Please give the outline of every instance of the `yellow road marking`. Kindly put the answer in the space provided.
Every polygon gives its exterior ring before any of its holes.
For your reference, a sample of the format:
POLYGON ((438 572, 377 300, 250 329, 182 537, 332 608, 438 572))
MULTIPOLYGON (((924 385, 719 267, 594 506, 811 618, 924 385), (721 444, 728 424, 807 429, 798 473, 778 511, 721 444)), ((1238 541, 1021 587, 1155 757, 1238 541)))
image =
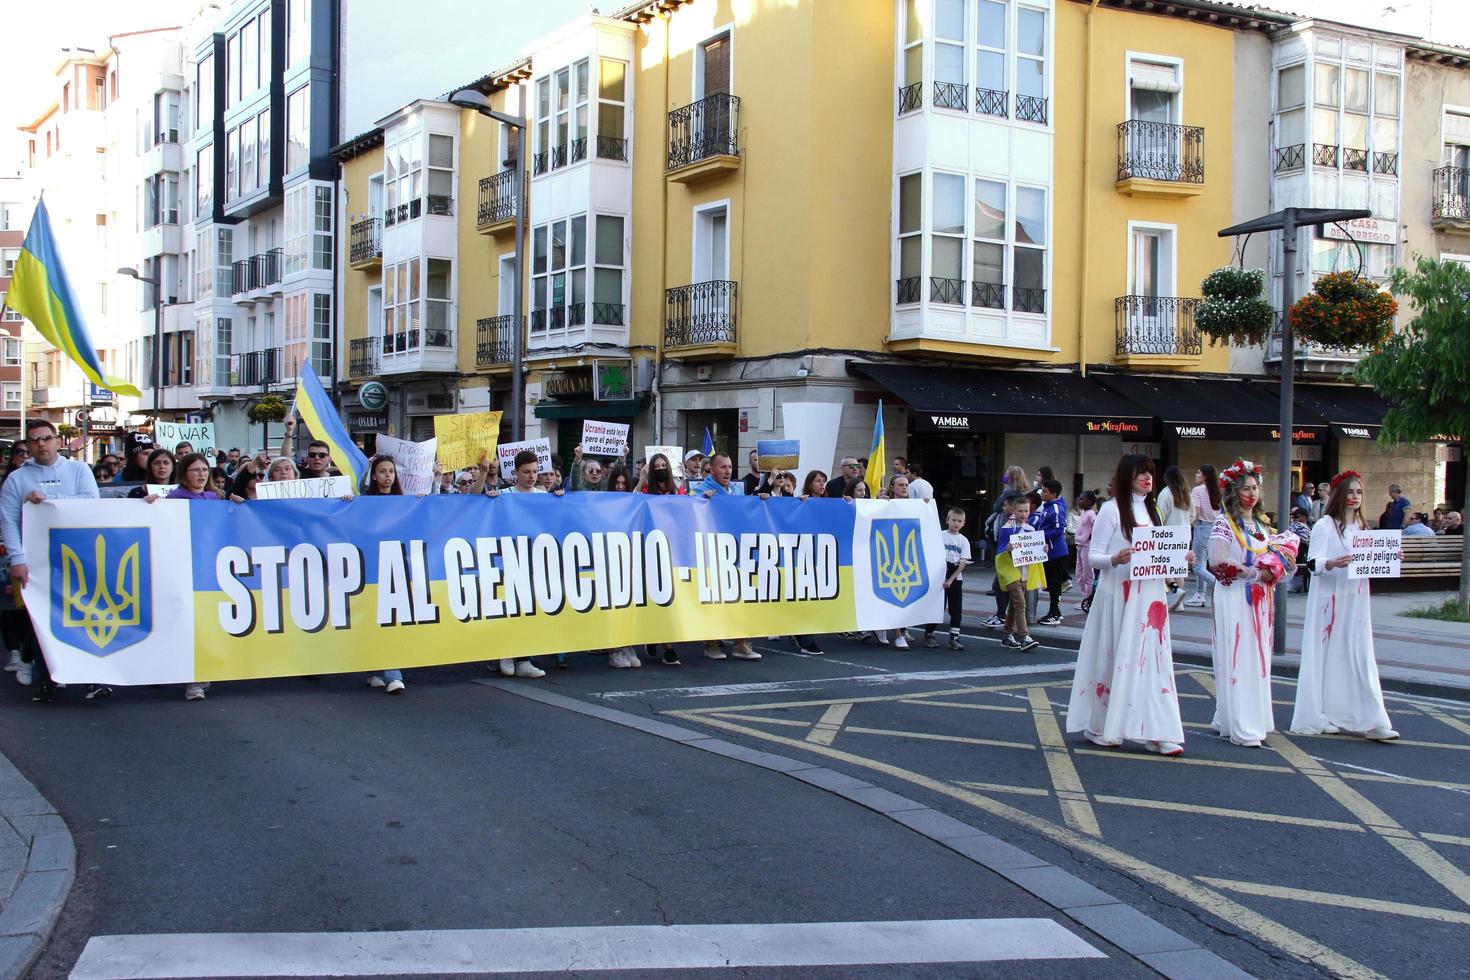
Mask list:
POLYGON ((1419 835, 1427 840, 1444 843, 1470 847, 1470 837, 1422 832, 1419 835))
POLYGON ((942 707, 986 711, 1012 713, 1025 713, 1027 709, 1018 706, 1002 705, 976 704, 918 699, 904 699, 900 703, 913 705, 942 707))
POLYGON ((1470 876, 1448 861, 1335 774, 1325 769, 1302 750, 1277 732, 1268 736, 1269 744, 1289 763, 1418 867, 1462 902, 1470 906, 1470 876))
POLYGON ((1096 837, 1101 835, 1101 830, 1067 746, 1045 691, 1039 688, 1032 688, 1029 692, 1031 712, 1053 787, 1060 804, 1064 820, 1071 828, 1096 837))
POLYGON ((1032 750, 1038 747, 1032 744, 970 737, 955 736, 854 726, 848 726, 845 731, 850 733, 933 741, 950 742, 1005 748, 1032 750))
POLYGON ((730 712, 721 712, 713 717, 717 717, 754 723, 789 727, 810 728, 811 724, 807 722, 790 719, 749 715, 730 712))
MULTIPOLYGON (((1457 718, 1452 717, 1437 708, 1421 704, 1420 710, 1424 713, 1450 727, 1455 729, 1463 734, 1470 735, 1470 724, 1457 718)), ((1456 746, 1460 748, 1470 748, 1470 746, 1456 746)))
POLYGON ((806 737, 806 741, 821 745, 831 745, 846 719, 853 706, 850 702, 834 704, 828 708, 806 737))
POLYGON ((1215 887, 1252 895, 1320 904, 1338 908, 1350 908, 1457 924, 1470 924, 1470 913, 1391 901, 1224 879, 1200 877, 1201 882, 1215 887))
POLYGON ((1188 756, 1167 758, 1158 755, 1137 753, 1122 750, 1090 749, 1074 749, 1074 754, 1126 760, 1162 763, 1169 765, 1188 765, 1284 773, 1294 772, 1290 767, 1265 764, 1258 764, 1194 758, 1188 756))
POLYGON ((830 747, 816 745, 687 711, 670 711, 667 715, 820 755, 853 766, 869 769, 950 797, 1039 834, 1059 844, 1087 854, 1145 882, 1166 891, 1305 962, 1346 978, 1381 979, 1382 975, 1323 944, 1262 915, 1215 890, 1129 854, 1097 840, 984 795, 891 764, 870 759, 830 747))
MULTIPOLYGON (((1217 694, 1217 690, 1213 673, 1204 671, 1195 671, 1190 674, 1196 681, 1207 693, 1204 697, 1214 699, 1217 694)), ((1181 697, 1199 698, 1203 696, 1194 694, 1186 695, 1180 694, 1181 697)))
POLYGON ((1050 791, 1038 787, 1016 786, 981 782, 965 781, 956 781, 958 785, 981 791, 996 792, 1045 797, 1050 796, 1050 791))
POLYGON ((1094 799, 1099 803, 1217 816, 1239 819, 1278 823, 1352 832, 1364 832, 1362 825, 1354 823, 1301 817, 1203 805, 1102 795, 1095 795, 1094 799))
MULTIPOLYGON (((912 692, 894 695, 828 699, 804 701, 717 706, 713 707, 680 709, 680 713, 685 713, 694 716, 732 712, 746 712, 788 708, 823 707, 836 703, 858 704, 907 701, 926 698, 949 697, 973 694, 1026 689, 1037 685, 1032 681, 988 686, 949 688, 916 694, 912 692)), ((1070 688, 1070 683, 1046 685, 1046 686, 1070 688)))

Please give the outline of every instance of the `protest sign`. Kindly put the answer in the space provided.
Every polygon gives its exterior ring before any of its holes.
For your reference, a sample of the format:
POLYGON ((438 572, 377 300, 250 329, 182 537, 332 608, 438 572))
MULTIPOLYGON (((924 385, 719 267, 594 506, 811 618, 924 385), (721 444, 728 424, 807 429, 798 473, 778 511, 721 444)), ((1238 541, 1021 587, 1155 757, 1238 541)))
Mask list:
POLYGON ((24 599, 55 682, 70 684, 161 684, 376 670, 574 651, 594 641, 614 648, 635 643, 697 642, 721 637, 904 628, 938 621, 943 615, 944 550, 934 507, 921 501, 818 500, 783 508, 753 499, 592 493, 557 499, 541 494, 459 497, 268 500, 242 507, 197 500, 164 507, 137 501, 64 500, 23 510, 23 535, 33 554, 24 599))
POLYGON ((154 440, 157 445, 172 452, 179 442, 188 442, 195 452, 211 452, 216 448, 214 423, 183 423, 156 421, 154 425, 154 440))
POLYGON ((645 466, 651 466, 653 456, 660 454, 664 455, 669 461, 676 484, 682 485, 685 481, 682 463, 683 457, 683 449, 679 446, 662 445, 664 446, 645 446, 645 466))
POLYGON ((1191 543, 1192 528, 1181 526, 1153 526, 1134 528, 1134 547, 1130 563, 1130 579, 1137 580, 1186 577, 1189 573, 1189 565, 1186 559, 1191 543))
POLYGON ((1350 533, 1351 562, 1348 567, 1349 578, 1396 578, 1400 576, 1402 557, 1402 532, 1398 530, 1355 530, 1350 533))
POLYGON ((378 454, 388 455, 393 458, 401 487, 405 495, 417 495, 431 493, 437 489, 434 485, 434 465, 436 454, 437 438, 417 443, 380 434, 376 438, 376 450, 378 454))
POLYGON ((162 485, 150 483, 146 485, 145 493, 150 496, 165 497, 173 490, 175 489, 175 485, 162 485))
POLYGON ((1009 548, 1012 562, 1017 568, 1046 562, 1047 552, 1044 534, 1035 528, 1014 533, 1009 539, 1009 548))
POLYGON ((498 447, 499 467, 501 478, 508 481, 514 478, 514 461, 517 454, 524 450, 534 450, 538 457, 538 473, 551 472, 551 451, 549 438, 542 438, 504 444, 498 447))
POLYGON ((584 457, 622 457, 625 453, 629 428, 628 424, 604 422, 585 418, 583 422, 581 444, 584 457))
POLYGON ((761 472, 790 471, 797 466, 800 455, 800 446, 796 439, 782 439, 780 440, 758 440, 756 445, 758 457, 758 468, 761 472))
POLYGON ((434 416, 434 430, 437 443, 437 457, 446 470, 462 468, 495 458, 502 413, 495 411, 470 414, 440 415, 434 416))
POLYGON ((820 470, 834 478, 839 476, 835 468, 836 448, 842 417, 843 404, 835 402, 786 402, 781 409, 783 421, 783 436, 800 444, 800 458, 793 471, 800 486, 812 470, 820 470))
POLYGON ((333 499, 353 495, 354 491, 352 479, 346 476, 289 480, 261 481, 256 484, 256 500, 272 500, 333 499))

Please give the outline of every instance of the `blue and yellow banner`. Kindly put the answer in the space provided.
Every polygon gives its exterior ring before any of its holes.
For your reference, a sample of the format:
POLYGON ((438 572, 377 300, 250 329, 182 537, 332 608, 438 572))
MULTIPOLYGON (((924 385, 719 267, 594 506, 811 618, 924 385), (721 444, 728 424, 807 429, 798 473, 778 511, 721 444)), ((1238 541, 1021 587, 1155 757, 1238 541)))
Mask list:
POLYGON ((140 388, 124 379, 105 374, 101 360, 88 333, 79 303, 69 281, 50 224, 47 210, 43 199, 37 202, 32 220, 14 269, 11 285, 4 298, 4 304, 31 322, 48 342, 66 354, 92 383, 122 395, 140 396, 140 388))
POLYGON ((328 444, 332 459, 342 474, 351 477, 354 491, 362 487, 367 477, 367 458, 352 440, 341 420, 336 407, 326 392, 309 359, 301 365, 295 401, 296 411, 316 439, 328 444))
POLYGON ((240 505, 211 501, 58 501, 24 506, 24 539, 48 561, 35 563, 24 596, 53 676, 60 683, 144 684, 223 680, 413 667, 641 644, 895 628, 940 621, 945 558, 931 502, 662 497, 607 493, 357 498, 350 501, 258 501, 240 505))

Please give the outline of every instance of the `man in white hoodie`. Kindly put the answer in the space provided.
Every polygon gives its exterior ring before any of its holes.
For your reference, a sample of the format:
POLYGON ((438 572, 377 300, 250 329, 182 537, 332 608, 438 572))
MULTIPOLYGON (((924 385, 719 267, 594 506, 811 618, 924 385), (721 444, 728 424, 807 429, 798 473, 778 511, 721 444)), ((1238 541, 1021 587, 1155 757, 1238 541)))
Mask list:
MULTIPOLYGON (((11 473, 0 488, 0 529, 9 560, 12 581, 23 588, 29 581, 29 563, 21 538, 22 508, 24 504, 38 504, 46 500, 75 499, 98 499, 99 493, 91 467, 80 461, 60 457, 60 440, 56 427, 44 418, 27 421, 26 436, 32 458, 11 473)), ((39 677, 32 699, 38 702, 48 702, 54 699, 55 688, 27 617, 25 651, 39 677)), ((89 687, 85 696, 89 699, 108 697, 112 692, 109 687, 94 685, 89 687)), ((17 672, 23 681, 24 672, 17 672)))

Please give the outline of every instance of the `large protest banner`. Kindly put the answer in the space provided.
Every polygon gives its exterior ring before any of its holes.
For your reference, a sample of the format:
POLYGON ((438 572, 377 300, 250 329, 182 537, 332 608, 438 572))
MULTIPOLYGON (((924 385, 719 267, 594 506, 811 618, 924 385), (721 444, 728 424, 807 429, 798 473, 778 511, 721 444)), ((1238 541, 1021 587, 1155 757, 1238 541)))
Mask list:
POLYGON ((585 649, 591 636, 602 646, 905 627, 941 619, 944 554, 933 504, 921 501, 772 500, 607 494, 504 495, 494 498, 447 496, 261 501, 238 505, 205 500, 165 507, 138 501, 58 501, 24 506, 23 533, 33 560, 24 597, 53 676, 60 683, 143 684, 239 679, 412 667, 585 649))

